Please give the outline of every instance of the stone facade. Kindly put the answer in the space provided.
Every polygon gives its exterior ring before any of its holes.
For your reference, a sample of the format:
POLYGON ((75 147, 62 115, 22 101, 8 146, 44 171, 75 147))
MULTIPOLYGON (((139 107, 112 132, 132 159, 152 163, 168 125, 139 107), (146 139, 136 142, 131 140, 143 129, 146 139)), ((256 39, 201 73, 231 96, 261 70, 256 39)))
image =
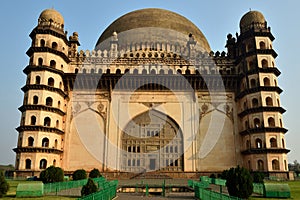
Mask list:
POLYGON ((144 9, 124 15, 109 26, 99 39, 94 51, 78 51, 79 41, 77 32, 68 38, 64 28, 64 20, 60 13, 52 9, 41 12, 37 26, 30 35, 32 44, 27 53, 30 58, 29 65, 23 70, 27 77, 26 85, 22 89, 24 93, 24 103, 19 109, 22 113, 21 123, 18 128, 19 136, 16 152, 16 169, 18 175, 38 175, 40 171, 51 165, 60 166, 68 173, 81 168, 88 170, 97 168, 105 173, 122 174, 126 173, 130 174, 147 172, 166 174, 176 177, 193 176, 198 173, 208 174, 217 173, 234 166, 241 165, 249 169, 287 177, 287 152, 284 136, 287 131, 283 125, 282 115, 285 111, 280 104, 280 95, 282 91, 278 86, 277 77, 281 74, 275 63, 276 53, 272 47, 273 36, 262 14, 256 11, 251 11, 245 14, 240 23, 241 32, 234 38, 230 33, 227 37, 227 52, 212 52, 205 38, 199 29, 184 17, 169 11, 158 9, 144 9), (165 23, 151 17, 159 15, 165 23))

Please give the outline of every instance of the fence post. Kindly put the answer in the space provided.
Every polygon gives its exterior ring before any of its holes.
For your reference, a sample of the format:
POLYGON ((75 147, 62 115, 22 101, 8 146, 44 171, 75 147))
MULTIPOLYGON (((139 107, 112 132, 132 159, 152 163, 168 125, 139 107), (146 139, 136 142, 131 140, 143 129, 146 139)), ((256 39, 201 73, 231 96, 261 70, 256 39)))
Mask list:
POLYGON ((147 183, 146 186, 146 196, 149 196, 148 185, 147 183))

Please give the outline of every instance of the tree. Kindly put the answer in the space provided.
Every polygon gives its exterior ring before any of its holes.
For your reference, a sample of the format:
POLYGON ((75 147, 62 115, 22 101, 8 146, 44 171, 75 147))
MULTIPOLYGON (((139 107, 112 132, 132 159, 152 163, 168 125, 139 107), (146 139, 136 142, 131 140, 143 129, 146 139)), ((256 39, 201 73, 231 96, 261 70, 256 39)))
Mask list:
POLYGON ((89 177, 92 178, 96 178, 101 177, 100 171, 98 169, 94 168, 89 174, 89 177))
POLYGON ((82 187, 81 194, 82 196, 86 196, 93 193, 97 192, 98 190, 97 186, 91 178, 89 178, 87 184, 82 187))
POLYGON ((260 172, 253 172, 252 177, 253 175, 253 182, 256 183, 264 183, 264 177, 265 177, 264 173, 260 172))
POLYGON ((9 188, 9 185, 5 179, 4 175, 2 171, 0 171, 0 198, 1 198, 5 195, 6 195, 7 192, 9 188))
POLYGON ((80 169, 76 170, 73 174, 73 180, 79 180, 86 179, 87 178, 87 174, 85 170, 83 169, 80 169))
POLYGON ((236 168, 232 168, 225 174, 227 175, 226 182, 227 189, 230 195, 233 196, 246 199, 252 194, 253 190, 253 181, 249 171, 243 167, 237 166, 236 168))
POLYGON ((40 178, 43 183, 48 183, 59 182, 63 182, 64 180, 64 173, 62 169, 58 167, 51 166, 41 172, 40 174, 40 178))

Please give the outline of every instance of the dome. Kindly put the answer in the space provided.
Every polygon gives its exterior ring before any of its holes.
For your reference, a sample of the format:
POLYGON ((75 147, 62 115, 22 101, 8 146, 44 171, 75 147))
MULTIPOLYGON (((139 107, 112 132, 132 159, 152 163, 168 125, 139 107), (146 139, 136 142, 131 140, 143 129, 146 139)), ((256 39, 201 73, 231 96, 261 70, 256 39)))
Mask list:
POLYGON ((154 8, 148 8, 131 12, 122 16, 116 20, 110 25, 106 29, 102 34, 98 40, 96 45, 96 49, 100 49, 99 45, 112 36, 115 31, 118 35, 119 43, 123 41, 127 43, 150 42, 163 42, 178 43, 182 46, 186 46, 190 34, 193 35, 197 45, 201 46, 204 51, 210 52, 210 46, 202 32, 190 21, 186 18, 176 13, 167 10, 154 8), (127 32, 126 36, 121 36, 123 32, 127 32))
POLYGON ((261 12, 257 11, 250 11, 247 13, 241 18, 240 23, 240 29, 242 29, 248 27, 254 23, 264 24, 266 21, 264 16, 261 12))
POLYGON ((53 9, 48 9, 44 10, 41 14, 40 13, 39 20, 45 21, 49 21, 52 20, 52 21, 62 25, 64 24, 64 20, 61 14, 57 11, 53 9))

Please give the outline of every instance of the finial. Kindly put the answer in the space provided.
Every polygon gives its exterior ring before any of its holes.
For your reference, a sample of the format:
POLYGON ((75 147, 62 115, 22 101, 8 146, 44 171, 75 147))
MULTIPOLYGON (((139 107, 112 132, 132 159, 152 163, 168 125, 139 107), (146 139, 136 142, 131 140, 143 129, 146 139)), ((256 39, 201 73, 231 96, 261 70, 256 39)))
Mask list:
POLYGON ((251 8, 249 8, 250 12, 252 11, 251 8))

